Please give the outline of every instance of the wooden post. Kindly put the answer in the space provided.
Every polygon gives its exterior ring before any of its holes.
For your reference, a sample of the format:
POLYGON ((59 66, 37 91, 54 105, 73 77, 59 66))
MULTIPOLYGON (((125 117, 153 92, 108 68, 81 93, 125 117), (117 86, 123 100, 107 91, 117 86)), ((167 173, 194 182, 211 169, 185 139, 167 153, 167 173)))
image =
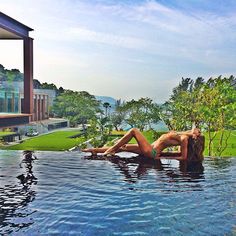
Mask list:
POLYGON ((24 41, 24 106, 23 113, 30 114, 32 115, 33 113, 33 39, 31 38, 25 38, 24 41))

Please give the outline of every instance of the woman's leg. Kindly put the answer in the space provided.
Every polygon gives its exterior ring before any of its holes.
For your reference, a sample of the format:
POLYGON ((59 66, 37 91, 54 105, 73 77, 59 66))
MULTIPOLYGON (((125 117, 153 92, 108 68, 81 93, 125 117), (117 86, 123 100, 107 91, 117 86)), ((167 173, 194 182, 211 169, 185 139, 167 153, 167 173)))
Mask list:
POLYGON ((142 154, 142 153, 138 144, 127 144, 123 145, 123 146, 119 148, 118 152, 130 152, 138 154, 142 154))
MULTIPOLYGON (((126 144, 119 148, 120 149, 116 152, 130 152, 138 154, 141 154, 141 151, 138 145, 139 144, 126 144)), ((107 151, 110 147, 102 147, 100 148, 91 148, 83 149, 80 151, 86 152, 90 152, 94 155, 98 153, 103 153, 107 151)))
POLYGON ((91 152, 93 155, 99 153, 103 153, 111 147, 102 147, 100 148, 89 148, 83 149, 80 151, 85 152, 91 152))
POLYGON ((134 128, 133 128, 127 132, 117 143, 105 151, 105 155, 109 154, 113 154, 117 152, 120 148, 126 144, 133 138, 135 138, 138 144, 139 149, 142 155, 146 156, 151 157, 152 147, 148 142, 146 139, 138 129, 134 128))

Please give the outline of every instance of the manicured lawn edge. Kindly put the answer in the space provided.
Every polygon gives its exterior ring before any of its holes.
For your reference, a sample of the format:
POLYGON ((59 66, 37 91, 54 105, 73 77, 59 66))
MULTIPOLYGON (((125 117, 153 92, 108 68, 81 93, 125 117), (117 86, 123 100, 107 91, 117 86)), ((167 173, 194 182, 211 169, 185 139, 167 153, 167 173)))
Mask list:
POLYGON ((18 144, 9 146, 5 146, 1 149, 14 150, 31 150, 52 151, 65 151, 69 149, 74 146, 78 145, 80 142, 81 138, 69 138, 72 136, 80 133, 80 131, 76 130, 78 131, 58 131, 51 133, 42 135, 35 137, 33 137, 23 141, 23 143, 18 144))

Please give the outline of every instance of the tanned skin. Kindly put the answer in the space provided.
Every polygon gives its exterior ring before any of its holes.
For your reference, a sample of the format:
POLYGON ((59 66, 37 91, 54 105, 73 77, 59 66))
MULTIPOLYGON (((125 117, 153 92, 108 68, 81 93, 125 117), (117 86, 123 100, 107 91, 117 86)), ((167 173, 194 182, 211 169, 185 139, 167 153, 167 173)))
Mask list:
POLYGON ((102 153, 105 155, 114 155, 115 153, 124 151, 128 152, 132 152, 150 158, 160 159, 161 153, 165 148, 175 146, 180 146, 181 157, 175 157, 175 159, 180 160, 187 160, 187 149, 188 141, 189 137, 196 138, 200 136, 202 132, 197 128, 193 128, 192 130, 181 132, 171 131, 167 133, 162 135, 154 143, 150 144, 140 131, 136 128, 132 128, 119 140, 116 143, 116 144, 110 147, 94 148, 84 149, 81 151, 87 152, 91 152, 94 156, 98 153, 102 153), (128 144, 132 138, 136 138, 137 144, 128 144), (153 153, 153 149, 156 154, 154 157, 153 153))

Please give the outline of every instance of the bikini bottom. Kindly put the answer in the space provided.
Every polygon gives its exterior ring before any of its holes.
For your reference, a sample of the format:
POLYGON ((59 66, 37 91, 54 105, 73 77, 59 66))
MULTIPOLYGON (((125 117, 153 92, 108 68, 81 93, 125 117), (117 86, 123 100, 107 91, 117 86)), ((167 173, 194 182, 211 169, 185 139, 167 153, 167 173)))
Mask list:
POLYGON ((160 156, 161 153, 156 150, 157 149, 152 148, 151 154, 152 158, 157 158, 155 157, 160 156))

